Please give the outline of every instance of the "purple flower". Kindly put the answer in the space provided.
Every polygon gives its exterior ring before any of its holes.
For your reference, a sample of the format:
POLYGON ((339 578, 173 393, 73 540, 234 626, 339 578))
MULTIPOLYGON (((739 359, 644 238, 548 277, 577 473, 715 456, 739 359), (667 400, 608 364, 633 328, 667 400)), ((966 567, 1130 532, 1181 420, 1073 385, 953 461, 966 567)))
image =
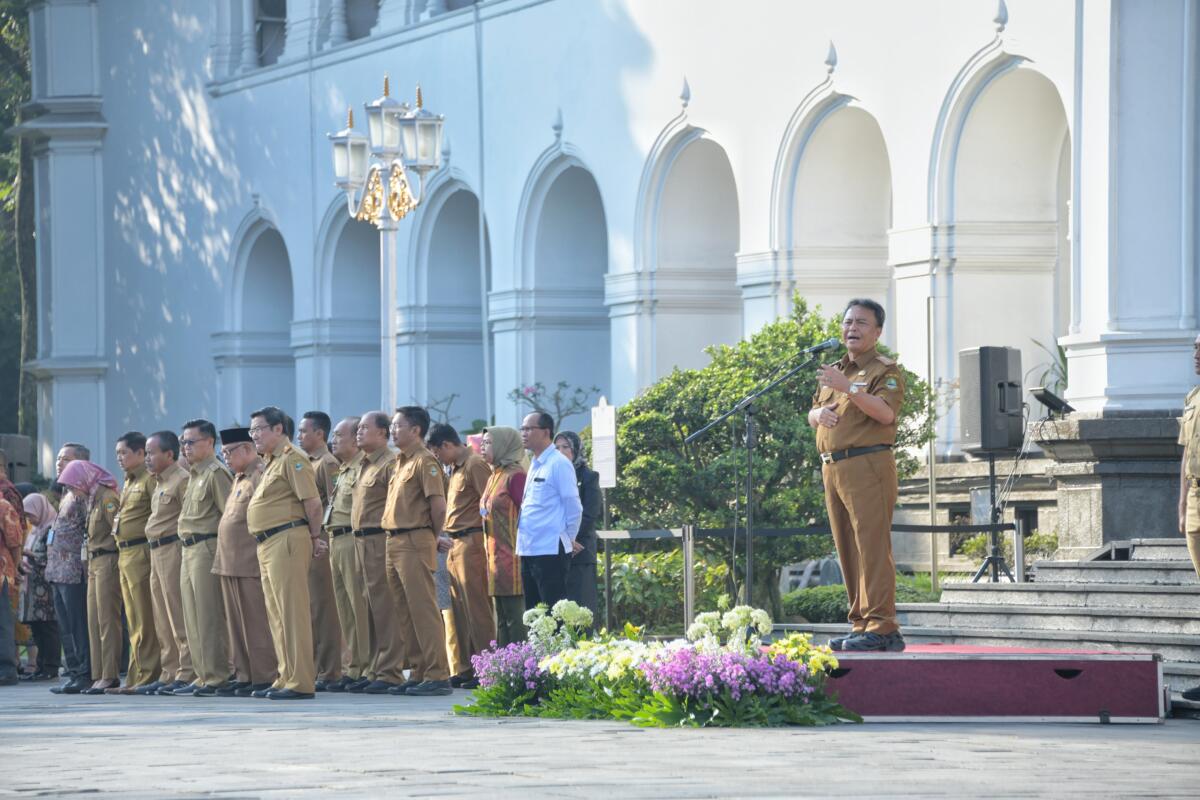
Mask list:
POLYGON ((734 700, 754 694, 805 698, 813 689, 806 684, 807 671, 803 664, 788 659, 781 654, 771 655, 764 653, 753 655, 725 651, 717 653, 705 652, 692 647, 687 647, 660 652, 639 667, 653 690, 700 700, 726 690, 734 700))
POLYGON ((506 685, 514 689, 521 687, 532 690, 537 689, 545 676, 539 668, 531 646, 527 642, 511 643, 505 647, 486 650, 472 657, 471 661, 481 687, 486 688, 497 685, 506 685))

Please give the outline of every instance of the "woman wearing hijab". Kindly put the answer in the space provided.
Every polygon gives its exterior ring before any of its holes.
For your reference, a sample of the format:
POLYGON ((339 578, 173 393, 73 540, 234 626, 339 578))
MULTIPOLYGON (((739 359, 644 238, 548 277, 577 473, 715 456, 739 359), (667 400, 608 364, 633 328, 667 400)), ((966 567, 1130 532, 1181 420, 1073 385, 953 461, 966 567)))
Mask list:
POLYGON ((48 680, 57 677, 61 664, 61 644, 58 631, 51 588, 45 577, 47 545, 46 537, 58 514, 47 498, 40 493, 32 492, 23 497, 23 506, 30 529, 25 539, 21 569, 24 575, 18 618, 30 628, 37 650, 37 670, 22 677, 27 680, 48 680))
POLYGON ((525 609, 520 560, 516 553, 517 525, 525 484, 524 450, 519 431, 510 427, 493 426, 484 430, 480 449, 484 458, 494 470, 482 495, 480 510, 483 522, 488 574, 488 591, 493 600, 497 624, 497 643, 500 647, 526 639, 526 630, 522 620, 525 609))
POLYGON ((112 530, 119 507, 116 479, 104 469, 88 461, 75 460, 65 467, 58 481, 72 493, 75 502, 85 502, 87 518, 87 610, 91 674, 95 681, 90 688, 81 690, 81 694, 102 695, 106 689, 118 687, 122 643, 121 600, 116 541, 112 530))
POLYGON ((577 548, 572 555, 571 564, 567 577, 567 598, 593 611, 593 621, 599 616, 596 566, 597 562, 597 546, 596 525, 602 513, 602 501, 598 474, 587 466, 580 437, 573 431, 562 431, 557 434, 554 441, 555 447, 574 465, 582 510, 582 517, 576 541, 577 548))

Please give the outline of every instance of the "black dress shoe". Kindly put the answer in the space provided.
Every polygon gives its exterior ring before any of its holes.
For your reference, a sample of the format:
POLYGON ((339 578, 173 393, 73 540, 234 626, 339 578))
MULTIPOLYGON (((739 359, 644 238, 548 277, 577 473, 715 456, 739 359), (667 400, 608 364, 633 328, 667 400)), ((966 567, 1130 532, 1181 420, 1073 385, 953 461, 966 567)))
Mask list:
POLYGON ((272 685, 267 685, 262 688, 254 690, 251 694, 252 697, 260 699, 267 698, 271 692, 276 691, 272 685))
POLYGON ((315 699, 315 693, 307 693, 297 692, 290 689, 284 688, 270 690, 266 695, 267 699, 277 700, 315 699))
POLYGON ((230 681, 215 689, 215 695, 221 697, 236 697, 239 689, 249 689, 252 685, 248 682, 230 681))
POLYGON ((217 686, 211 686, 203 684, 197 684, 191 694, 195 697, 216 697, 219 690, 217 686))
POLYGON ((344 676, 336 682, 328 682, 326 685, 325 691, 336 693, 344 693, 349 685, 356 681, 348 676, 344 676))
POLYGON ((159 689, 166 685, 162 682, 157 680, 150 683, 137 687, 134 692, 136 695, 147 696, 156 695, 159 689))
POLYGON ((204 685, 196 682, 190 684, 186 684, 168 693, 174 696, 191 696, 204 685))
POLYGON ((457 675, 452 675, 449 679, 449 685, 453 688, 460 688, 465 679, 463 676, 457 675))
POLYGON ((411 689, 415 688, 423 683, 415 680, 407 680, 402 683, 393 687, 387 691, 389 694, 399 696, 407 695, 411 689))
POLYGON ((104 686, 92 686, 82 690, 80 693, 86 695, 101 695, 105 694, 106 690, 110 688, 119 687, 119 681, 106 681, 104 686))
POLYGON ((75 678, 60 686, 51 688, 50 691, 56 694, 78 694, 90 686, 92 680, 88 679, 75 678))
POLYGON ((453 691, 448 680, 427 680, 414 687, 407 689, 406 695, 410 696, 425 697, 451 695, 453 691))
POLYGON ((346 691, 352 693, 363 693, 365 690, 373 681, 368 678, 362 678, 346 686, 346 691))
POLYGON ((865 632, 850 638, 843 644, 842 652, 902 652, 905 648, 905 642, 899 630, 885 635, 872 632, 865 632))
POLYGON ((389 693, 391 689, 398 685, 387 681, 377 680, 367 685, 363 690, 364 693, 371 694, 384 694, 389 693))
POLYGON ((862 635, 863 631, 854 631, 844 636, 836 637, 829 640, 828 644, 831 649, 835 651, 839 651, 843 650, 846 642, 855 637, 862 635))
POLYGON ((479 681, 475 678, 469 678, 462 682, 459 687, 465 690, 473 690, 479 688, 479 681))

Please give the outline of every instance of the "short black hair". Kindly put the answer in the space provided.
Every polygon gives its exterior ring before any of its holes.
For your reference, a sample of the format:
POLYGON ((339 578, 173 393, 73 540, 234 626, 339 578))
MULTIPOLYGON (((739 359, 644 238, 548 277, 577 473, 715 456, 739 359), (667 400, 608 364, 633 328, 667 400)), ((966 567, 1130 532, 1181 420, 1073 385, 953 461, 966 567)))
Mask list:
POLYGON ((427 442, 430 447, 438 447, 447 442, 457 446, 461 446, 462 442, 458 432, 450 425, 442 423, 432 424, 429 434, 427 438, 427 442))
POLYGON ((291 416, 284 413, 284 433, 289 440, 293 440, 295 437, 295 422, 291 416))
POLYGON ((386 413, 382 411, 370 411, 363 415, 362 420, 366 420, 368 424, 385 431, 390 428, 390 419, 386 413))
POLYGON ((128 431, 117 439, 118 444, 124 443, 128 449, 134 452, 140 451, 144 452, 147 439, 145 435, 138 431, 128 431))
POLYGON ((166 430, 152 433, 149 438, 158 439, 158 446, 160 449, 172 452, 175 460, 178 460, 180 455, 180 445, 178 437, 173 431, 166 430))
POLYGON ((428 413, 423 407, 417 406, 404 406, 397 408, 396 413, 404 417, 409 424, 418 428, 420 433, 419 435, 424 438, 429 429, 430 423, 430 418, 428 413))
POLYGON ((328 442, 332 427, 332 422, 330 416, 324 412, 320 411, 308 411, 303 414, 302 419, 309 420, 323 433, 325 441, 328 442))
POLYGON ((207 420, 203 419, 195 419, 184 423, 181 430, 196 429, 204 436, 211 439, 215 445, 217 438, 217 433, 214 424, 207 420))
POLYGON ((273 428, 277 425, 281 426, 286 434, 288 426, 288 417, 282 410, 274 406, 265 406, 257 410, 251 412, 250 418, 261 417, 269 427, 273 428))
POLYGON ((555 427, 555 422, 553 417, 548 413, 544 411, 533 412, 537 420, 537 426, 542 429, 548 430, 553 434, 555 427))
POLYGON ((885 320, 885 311, 882 305, 875 301, 867 298, 854 298, 847 303, 843 313, 843 318, 846 311, 855 306, 867 308, 873 312, 876 318, 877 326, 882 328, 885 320))
POLYGON ((90 449, 84 445, 76 442, 67 442, 62 445, 62 448, 72 448, 76 458, 80 460, 90 461, 90 449))

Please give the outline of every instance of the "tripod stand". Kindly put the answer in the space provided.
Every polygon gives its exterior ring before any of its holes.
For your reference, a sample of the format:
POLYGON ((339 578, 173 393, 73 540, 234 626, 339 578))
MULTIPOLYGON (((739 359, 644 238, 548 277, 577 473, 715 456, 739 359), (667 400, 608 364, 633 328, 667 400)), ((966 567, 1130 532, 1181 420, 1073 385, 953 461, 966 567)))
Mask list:
MULTIPOLYGON (((991 570, 990 582, 999 582, 1001 571, 1008 577, 1009 582, 1016 582, 1003 556, 999 542, 999 531, 993 529, 988 532, 989 548, 989 553, 974 575, 971 582, 976 583, 991 570)), ((989 469, 990 521, 994 527, 1000 523, 1000 509, 997 503, 996 488, 995 453, 988 451, 989 469)))

